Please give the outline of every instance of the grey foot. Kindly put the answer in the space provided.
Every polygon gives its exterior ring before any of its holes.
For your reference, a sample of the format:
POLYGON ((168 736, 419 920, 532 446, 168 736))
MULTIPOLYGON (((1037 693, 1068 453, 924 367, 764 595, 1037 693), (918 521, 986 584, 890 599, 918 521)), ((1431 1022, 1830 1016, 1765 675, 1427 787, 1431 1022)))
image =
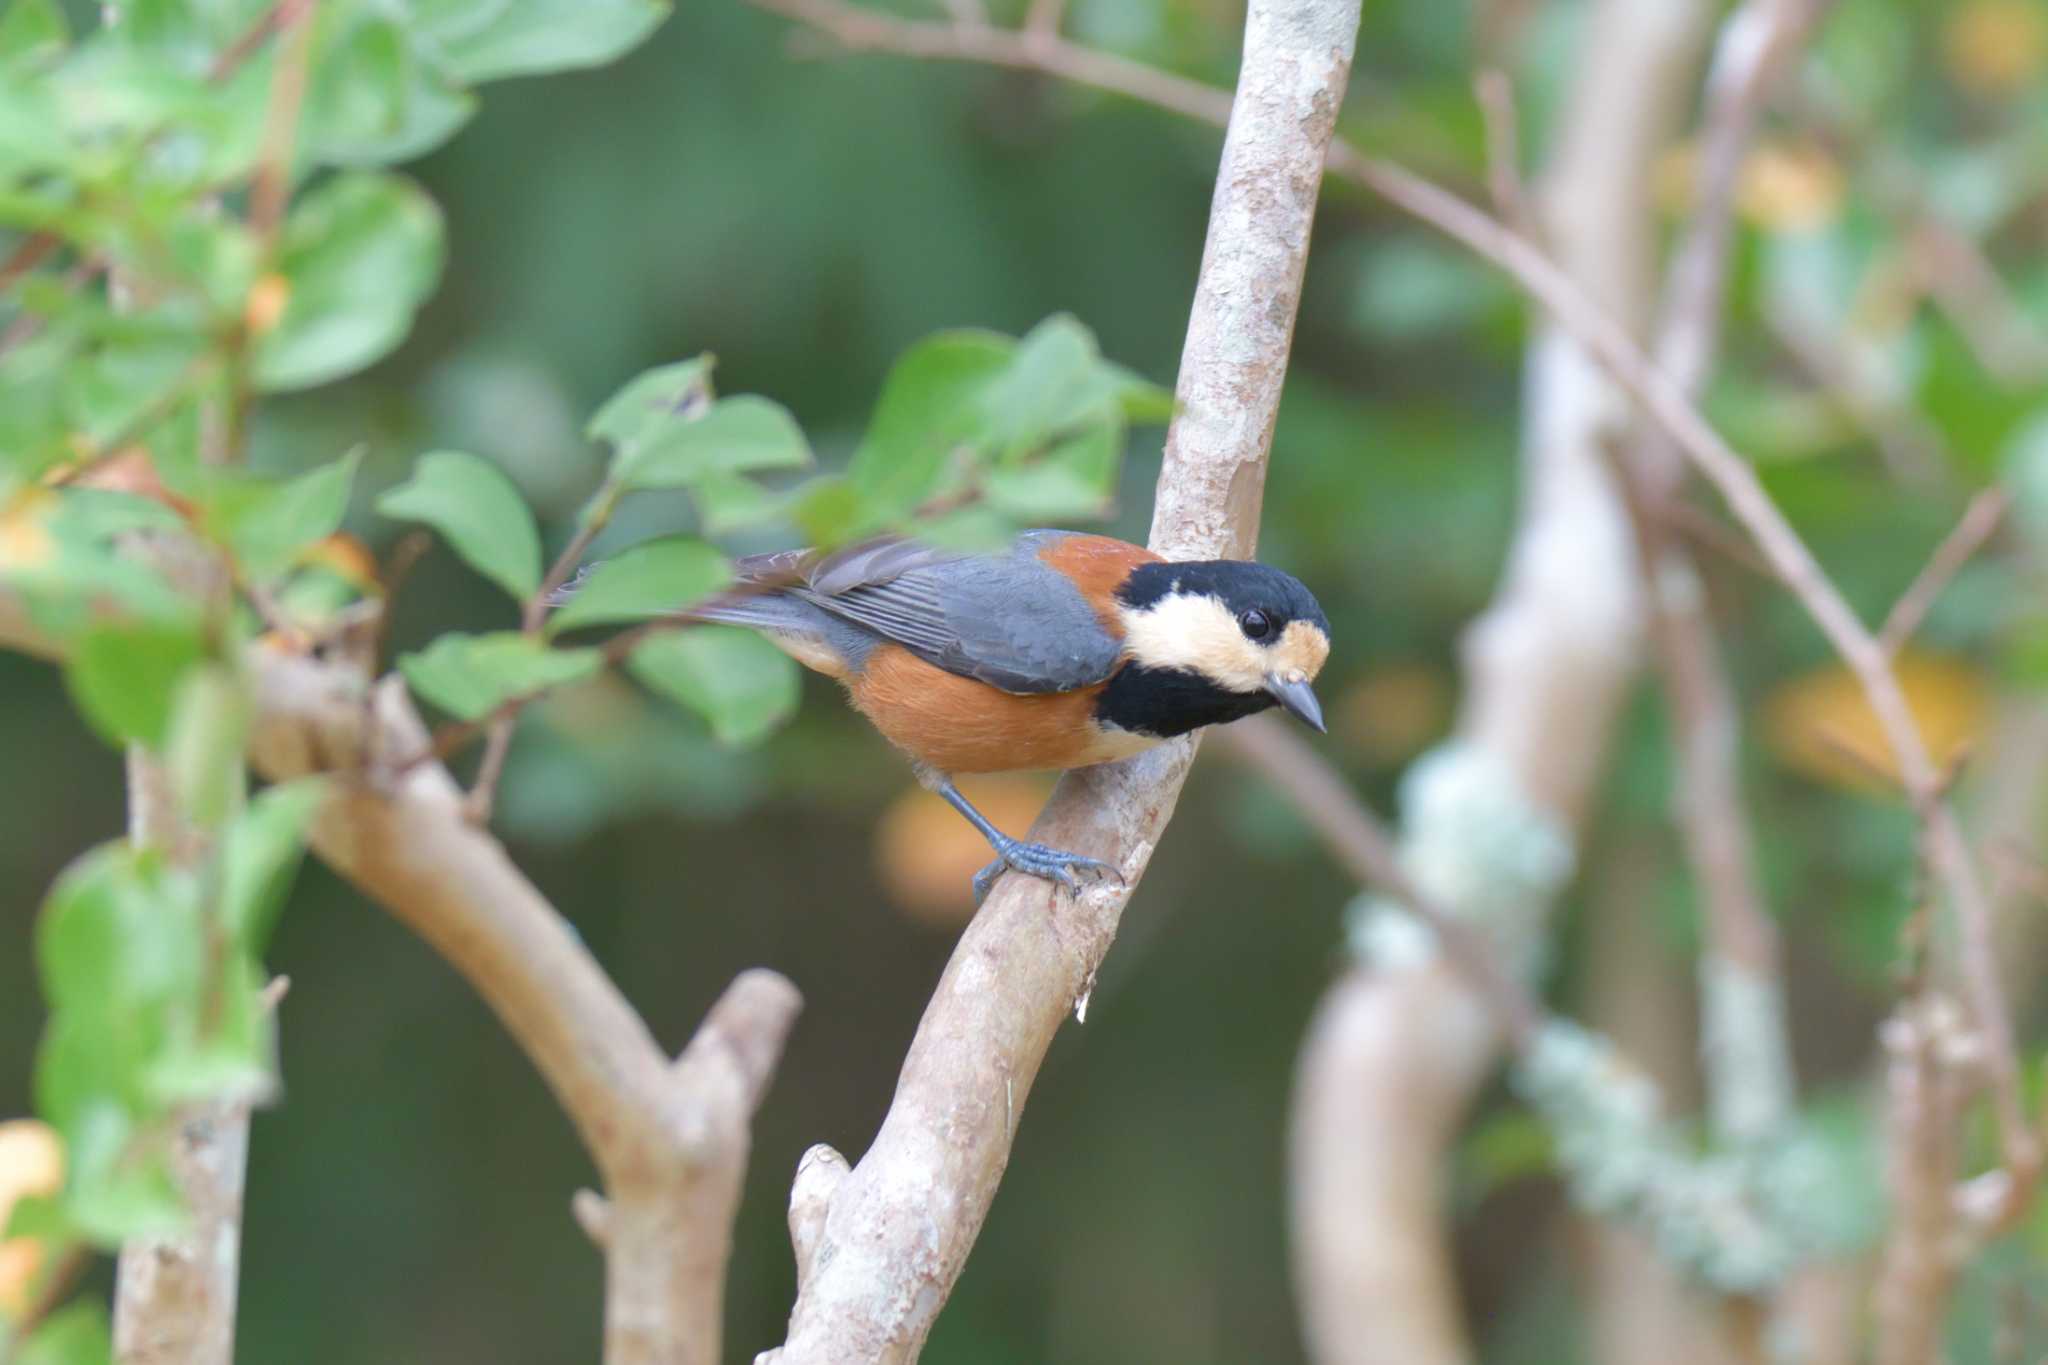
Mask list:
POLYGON ((1106 876, 1118 876, 1116 869, 1102 860, 1055 849, 1042 844, 1011 840, 997 846, 997 857, 973 877, 976 905, 983 901, 997 878, 1009 869, 1054 882, 1072 891, 1080 890, 1076 870, 1090 871, 1106 876))

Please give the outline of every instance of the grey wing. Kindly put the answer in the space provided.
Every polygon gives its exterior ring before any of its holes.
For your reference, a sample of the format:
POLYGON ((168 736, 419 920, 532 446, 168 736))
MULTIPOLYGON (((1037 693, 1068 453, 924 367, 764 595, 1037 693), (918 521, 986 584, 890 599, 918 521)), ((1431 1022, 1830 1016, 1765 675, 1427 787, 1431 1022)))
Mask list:
POLYGON ((1115 668, 1121 647, 1074 584, 1037 558, 1043 535, 1024 536, 1010 553, 987 557, 956 554, 902 540, 860 547, 820 563, 794 595, 905 648, 934 665, 1017 694, 1070 691, 1103 681, 1115 668))

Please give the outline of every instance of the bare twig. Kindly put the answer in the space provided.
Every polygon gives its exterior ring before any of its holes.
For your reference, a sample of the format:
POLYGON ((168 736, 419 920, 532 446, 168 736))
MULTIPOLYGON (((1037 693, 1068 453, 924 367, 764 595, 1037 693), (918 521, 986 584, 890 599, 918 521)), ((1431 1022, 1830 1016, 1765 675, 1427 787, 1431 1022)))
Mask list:
MULTIPOLYGON (((792 1192, 801 1286, 786 1345, 772 1355, 786 1365, 913 1360, 974 1242, 1008 1157, 1018 1117, 1050 1040, 1067 1012, 1086 1000, 1130 890, 1144 870, 1176 799, 1195 745, 1180 740, 1129 762, 1068 774, 1032 832, 1037 839, 1103 857, 1122 873, 1126 886, 1098 885, 1070 899, 1029 878, 1004 877, 965 932, 912 1043, 889 1114, 868 1153, 821 1198, 808 1181, 792 1192)), ((1254 543, 1268 447, 1286 365, 1324 151, 1337 115, 1359 18, 1356 0, 1252 0, 1236 110, 1231 114, 1178 385, 1179 410, 1168 435, 1151 538, 1152 548, 1174 559, 1247 554, 1254 543)), ((953 43, 955 29, 925 31, 953 43)), ((811 1170, 837 1165, 818 1157, 811 1170)))
POLYGON ((2010 503, 2003 489, 1993 487, 1980 492, 1969 504, 1960 520, 1934 551, 1926 565, 1890 609, 1877 637, 1886 656, 1896 656, 1921 626, 1946 587, 1995 532, 2010 503))
POLYGON ((1931 206, 1922 202, 1913 222, 1920 277, 1939 306, 1951 319, 1982 366, 2004 383, 2016 387, 2039 383, 2048 373, 2048 337, 2014 297, 1975 241, 1943 220, 1931 206))
POLYGON ((265 120, 264 139, 250 193, 248 222, 265 257, 273 254, 290 192, 300 112, 307 86, 317 0, 280 6, 275 12, 277 30, 285 36, 273 74, 265 120))
POLYGON ((1908 489, 1938 491, 1948 482, 1949 456, 1940 432, 1915 408, 1878 389, 1823 330, 1788 302, 1767 300, 1763 305, 1764 323, 1793 359, 1811 376, 1821 393, 1862 430, 1874 444, 1888 472, 1908 489))
POLYGON ((832 38, 848 50, 888 52, 916 58, 964 61, 1040 72, 1113 92, 1205 122, 1222 125, 1230 118, 1230 92, 1068 42, 1042 30, 1028 32, 975 24, 906 20, 887 13, 836 0, 750 0, 757 7, 794 19, 832 38))
POLYGON ((1253 717, 1217 731, 1213 740, 1282 791, 1295 811, 1308 821, 1341 865, 1362 885, 1392 897, 1433 931, 1451 963, 1490 1012, 1510 1044, 1520 1050, 1529 1043, 1542 1017, 1542 1005, 1523 983, 1504 972, 1493 949, 1469 925, 1424 894, 1401 868, 1394 842, 1340 774, 1316 749, 1270 715, 1253 717))
POLYGON ((1496 215, 1510 227, 1526 236, 1533 233, 1533 223, 1528 211, 1520 169, 1520 139, 1513 84, 1506 72, 1496 67, 1480 71, 1473 85, 1485 122, 1487 138, 1487 162, 1489 190, 1496 215))
MULTIPOLYGON (((466 817, 474 824, 488 825, 514 733, 522 710, 545 694, 534 694, 508 700, 483 720, 449 725, 436 732, 431 746, 403 764, 401 770, 431 760, 445 761, 480 733, 486 735, 486 745, 475 780, 463 803, 466 817)), ((609 482, 601 488, 571 538, 549 568, 538 587, 522 606, 521 631, 531 638, 539 636, 555 593, 569 578, 608 519, 618 491, 609 482)), ((621 662, 645 634, 645 629, 627 632, 607 642, 606 667, 621 662), (620 644, 628 636, 631 643, 620 644)))
POLYGON ((505 762, 517 724, 517 713, 495 715, 489 723, 485 750, 479 765, 477 775, 464 801, 464 815, 472 824, 485 825, 489 823, 494 807, 496 790, 502 776, 505 762))
MULTIPOLYGON (((42 314, 24 311, 0 334, 0 360, 38 335, 46 324, 46 319, 42 314)), ((104 261, 90 257, 80 261, 64 274, 60 285, 68 295, 76 293, 105 270, 104 261)))
POLYGON ((23 238, 7 256, 0 259, 0 293, 12 287, 16 282, 55 251, 61 243, 56 233, 38 232, 23 238))
POLYGON ((224 82, 255 56, 272 36, 296 21, 300 13, 310 8, 316 0, 280 0, 276 4, 261 14, 218 55, 208 71, 208 81, 218 84, 224 82))
MULTIPOLYGON (((1795 1101, 1777 926, 1768 911, 1755 864, 1739 781, 1740 712, 1705 607, 1704 588, 1689 554, 1665 534, 1659 510, 1675 501, 1686 469, 1664 428, 1652 425, 1637 441, 1625 467, 1644 570, 1654 652, 1671 705, 1678 763, 1674 800, 1687 855, 1704 903, 1708 950, 1701 963, 1702 1041, 1712 1119, 1723 1138, 1740 1142, 1766 1139, 1788 1122, 1795 1101)), ((1713 365, 1721 333, 1737 186, 1764 111, 1830 0, 1748 0, 1721 25, 1707 83, 1695 205, 1668 272, 1654 352, 1664 378, 1688 399, 1696 399, 1713 365)))

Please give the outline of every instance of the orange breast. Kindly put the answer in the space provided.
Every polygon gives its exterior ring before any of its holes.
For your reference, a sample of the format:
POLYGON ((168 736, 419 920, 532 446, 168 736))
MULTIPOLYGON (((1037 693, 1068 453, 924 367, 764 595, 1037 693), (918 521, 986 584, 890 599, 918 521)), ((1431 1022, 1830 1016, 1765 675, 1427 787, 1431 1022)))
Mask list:
POLYGON ((966 773, 1072 768, 1130 755, 1155 741, 1098 726, 1093 712, 1102 685, 1065 693, 1017 695, 947 672, 892 644, 875 649, 858 675, 846 680, 854 704, 891 743, 919 762, 945 772, 966 773))

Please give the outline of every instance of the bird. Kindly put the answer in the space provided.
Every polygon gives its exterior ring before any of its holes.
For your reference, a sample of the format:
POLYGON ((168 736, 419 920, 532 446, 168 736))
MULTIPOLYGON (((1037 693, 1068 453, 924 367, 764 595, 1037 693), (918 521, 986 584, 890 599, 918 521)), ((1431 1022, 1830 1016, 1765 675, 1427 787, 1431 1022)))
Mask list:
POLYGON ((977 904, 1007 868, 1079 890, 1078 872, 1114 876, 1114 868, 1096 859, 1012 837, 996 827, 957 789, 955 775, 1020 770, 1065 770, 1126 758, 1190 731, 1279 707, 1320 733, 1327 728, 1312 684, 1330 654, 1330 626, 1317 600, 1298 579, 1272 566, 1241 560, 1170 561, 1140 546, 1103 535, 1039 528, 1021 533, 1004 549, 976 554, 892 535, 826 553, 790 550, 738 559, 731 589, 678 611, 681 619, 751 627, 805 667, 841 682, 855 708, 910 761, 921 783, 951 805, 987 839, 996 857, 972 879, 977 904))

